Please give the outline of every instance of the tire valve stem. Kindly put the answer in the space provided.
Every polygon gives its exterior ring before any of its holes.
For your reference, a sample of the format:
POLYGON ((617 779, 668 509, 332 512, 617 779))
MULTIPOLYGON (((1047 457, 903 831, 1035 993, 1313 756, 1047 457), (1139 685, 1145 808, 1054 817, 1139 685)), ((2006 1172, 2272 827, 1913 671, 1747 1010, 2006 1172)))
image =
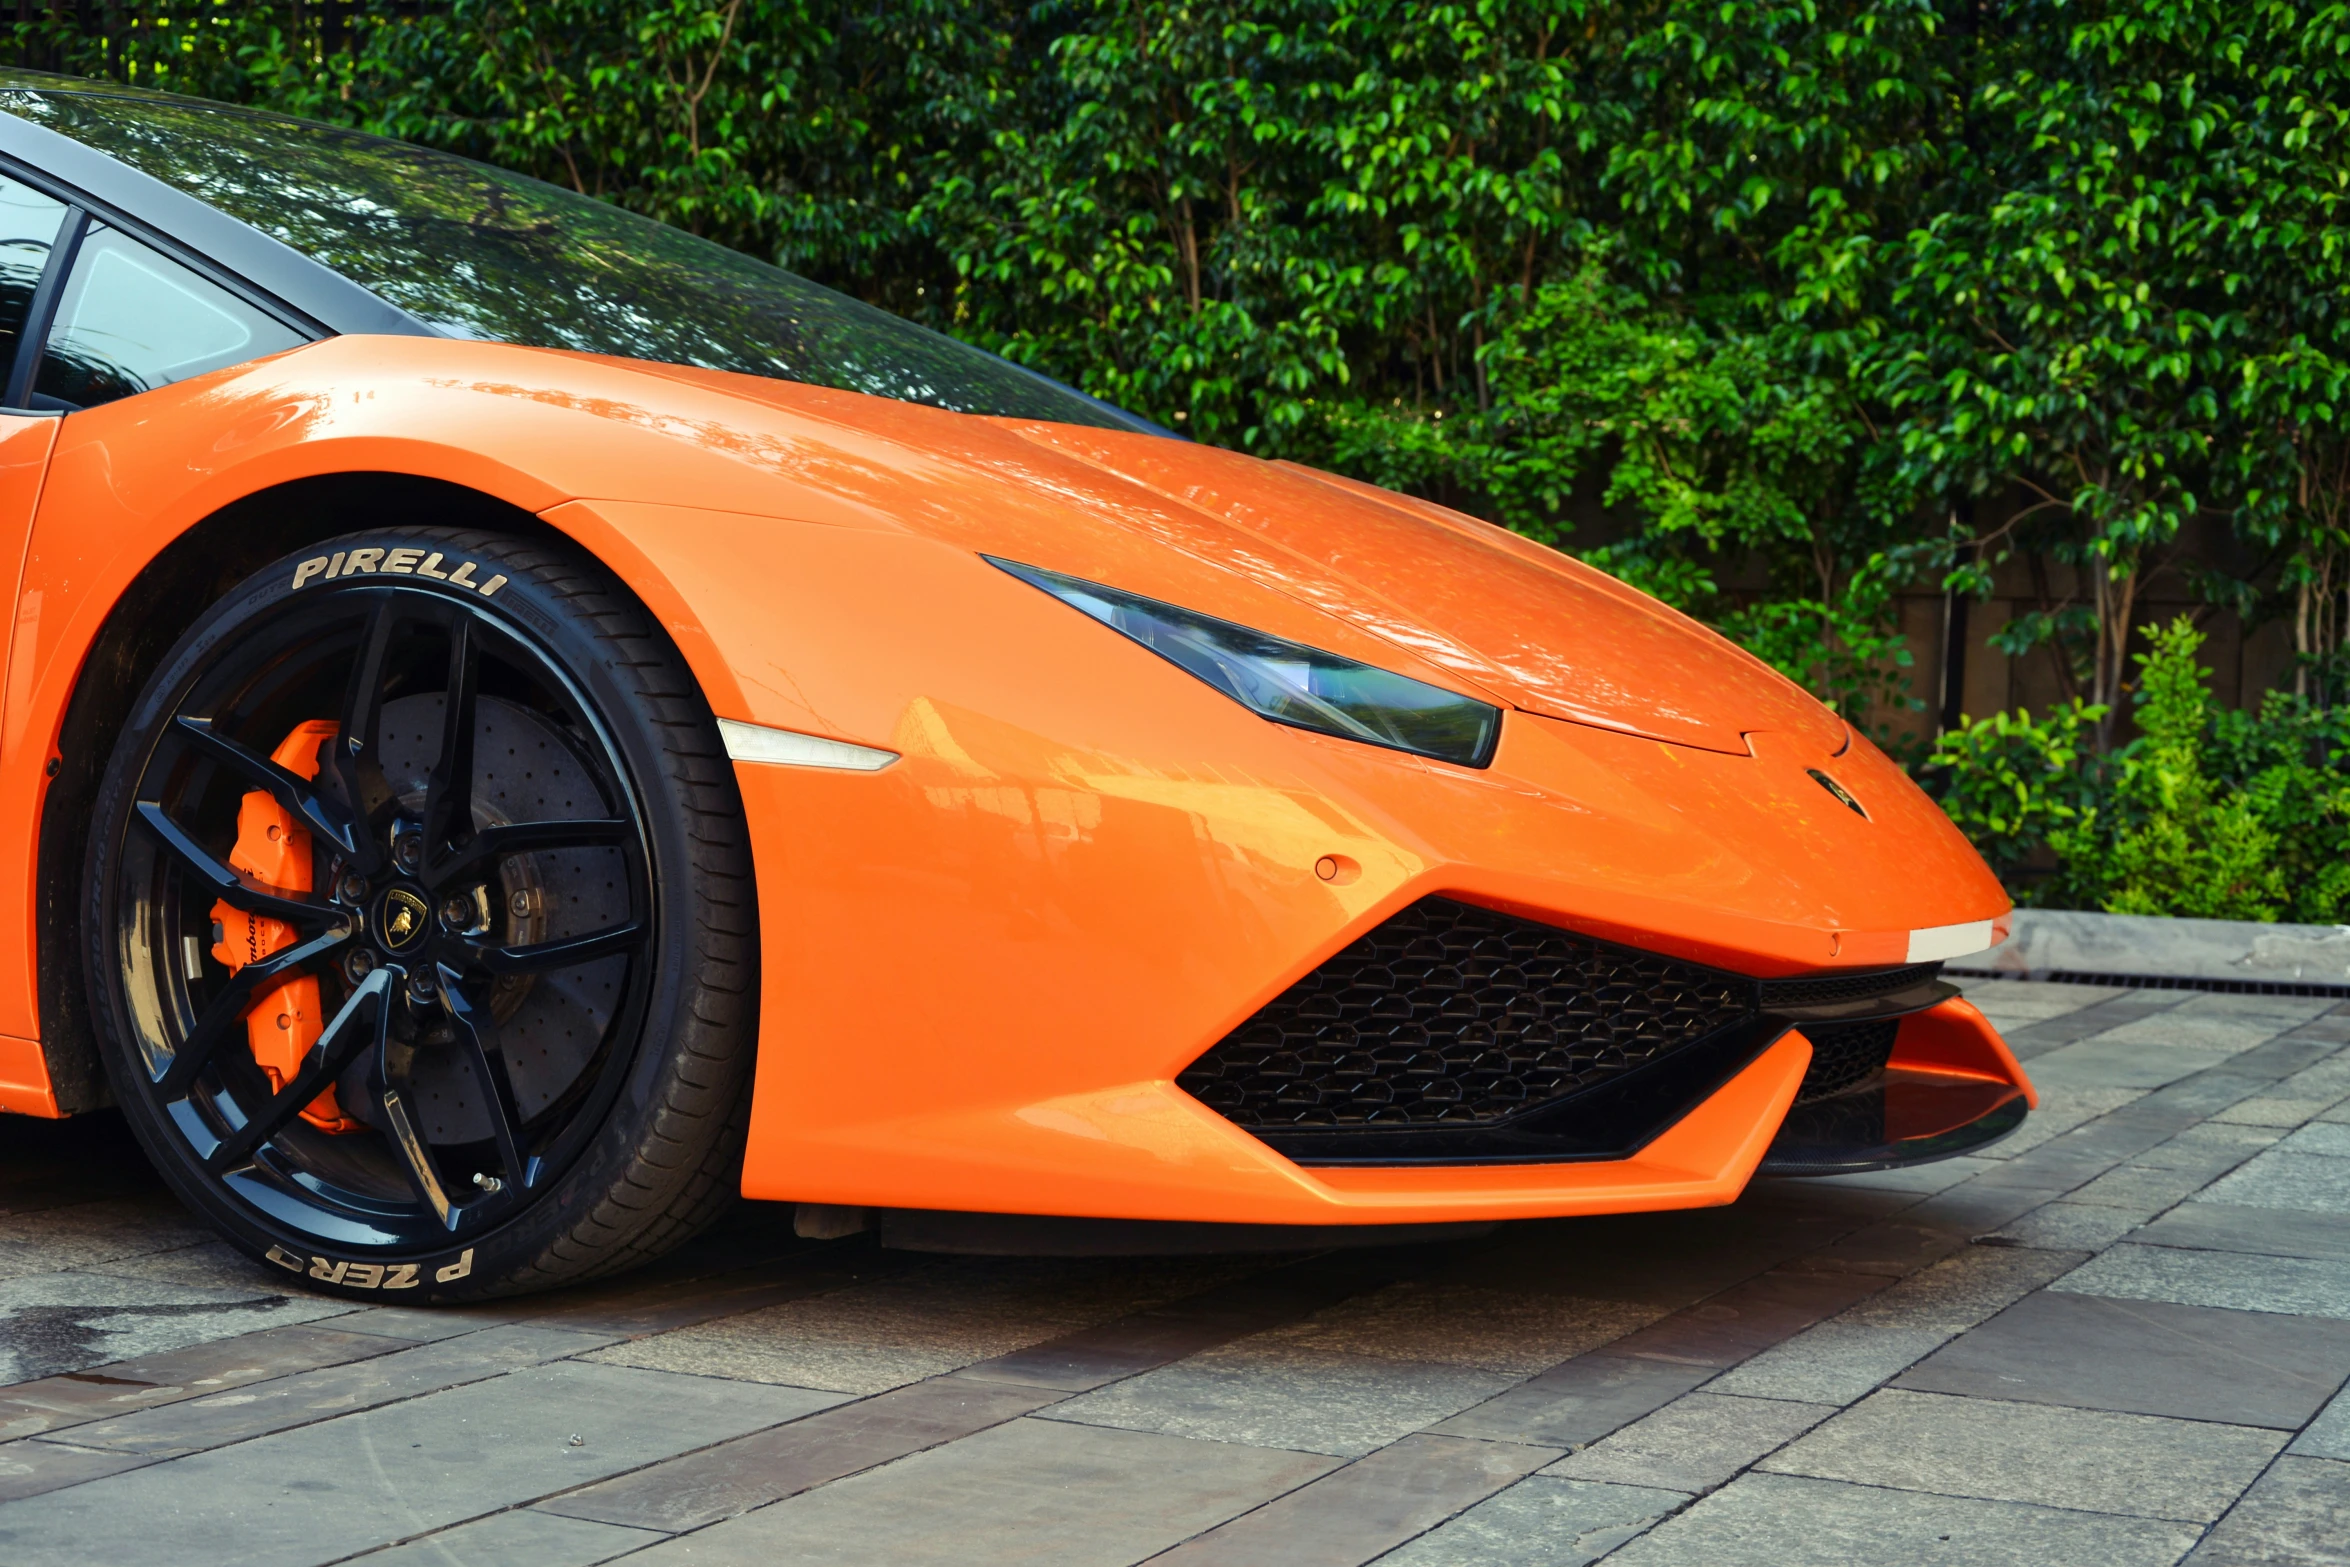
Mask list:
POLYGON ((495 1194, 503 1189, 503 1183, 501 1179, 483 1172, 477 1172, 473 1177, 473 1184, 487 1194, 495 1194))

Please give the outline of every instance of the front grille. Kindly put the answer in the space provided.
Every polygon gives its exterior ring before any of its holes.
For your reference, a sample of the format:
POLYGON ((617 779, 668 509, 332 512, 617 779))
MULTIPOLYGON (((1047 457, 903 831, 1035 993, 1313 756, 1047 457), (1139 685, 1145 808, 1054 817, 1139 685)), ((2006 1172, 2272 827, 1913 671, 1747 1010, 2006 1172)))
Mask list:
POLYGON ((1797 1103, 1806 1103, 1842 1092, 1872 1077, 1888 1063, 1902 1019, 1895 1017, 1857 1023, 1802 1025, 1802 1031, 1813 1047, 1813 1058, 1798 1092, 1797 1103))
POLYGON ((1762 981, 1601 942, 1553 926, 1435 896, 1395 914, 1295 983, 1177 1075, 1180 1087, 1300 1164, 1519 1163, 1627 1158, 1752 1062, 1796 1019, 1815 1049, 1798 1101, 1809 1104, 1866 1083, 1887 1061, 1899 1015, 1932 1003, 1939 964, 1762 981))
POLYGON ((1560 929, 1442 898, 1428 898, 1392 917, 1299 981, 1180 1073, 1178 1085, 1241 1126, 1269 1131, 1488 1127, 1629 1073, 1754 1016, 1754 981, 1593 941, 1560 929))
POLYGON ((1922 987, 1938 979, 1942 964, 1932 962, 1864 973, 1798 976, 1760 981, 1761 1003, 1766 1010, 1781 1011, 1837 1005, 1871 1000, 1922 987))

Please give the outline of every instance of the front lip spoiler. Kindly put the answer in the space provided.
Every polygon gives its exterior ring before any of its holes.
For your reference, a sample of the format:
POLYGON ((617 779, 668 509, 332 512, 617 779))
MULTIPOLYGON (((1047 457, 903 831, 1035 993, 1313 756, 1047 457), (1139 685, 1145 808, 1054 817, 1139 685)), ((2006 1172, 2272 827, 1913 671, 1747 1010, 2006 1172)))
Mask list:
POLYGON ((1979 1151, 2013 1132, 2025 1119, 2030 1103, 2023 1089, 2013 1084, 1902 1070, 1896 1066, 1854 1089, 1792 1108, 1756 1171, 1757 1176, 1805 1176, 1847 1174, 1920 1165, 1979 1151))

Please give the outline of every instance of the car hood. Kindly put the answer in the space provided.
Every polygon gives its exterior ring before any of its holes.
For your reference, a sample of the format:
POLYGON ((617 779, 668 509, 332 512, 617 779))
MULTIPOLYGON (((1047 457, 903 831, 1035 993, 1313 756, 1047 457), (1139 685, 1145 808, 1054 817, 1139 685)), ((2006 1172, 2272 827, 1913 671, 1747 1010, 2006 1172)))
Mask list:
POLYGON ((1682 744, 1742 753, 1750 731, 1795 732, 1835 748, 1844 726, 1808 693, 1714 631, 1572 557, 1456 512, 1333 475, 1190 443, 1069 426, 1020 425, 1021 434, 1223 521, 1249 548, 1247 568, 1273 576, 1275 584, 1486 688, 1521 710, 1682 744))
POLYGON ((864 396, 732 373, 634 366, 834 427, 840 443, 820 456, 806 443, 796 476, 911 531, 1253 624, 1260 629, 1463 687, 1523 711, 1683 745, 1747 755, 1747 733, 1793 734, 1827 752, 1843 745, 1845 725, 1799 687, 1712 630, 1576 560, 1485 522, 1336 476, 1165 437, 955 414, 864 396), (1267 594, 1314 613, 1264 619, 1267 594), (1408 656, 1379 658, 1379 643, 1408 656), (1226 575, 1255 590, 1235 593, 1226 575))

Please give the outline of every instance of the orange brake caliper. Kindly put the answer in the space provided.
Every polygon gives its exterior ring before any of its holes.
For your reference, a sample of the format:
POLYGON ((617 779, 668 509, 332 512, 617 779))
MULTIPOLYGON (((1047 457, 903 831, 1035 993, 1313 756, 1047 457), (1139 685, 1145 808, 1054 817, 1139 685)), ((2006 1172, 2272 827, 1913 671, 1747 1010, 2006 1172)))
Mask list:
MULTIPOLYGON (((229 857, 231 866, 278 890, 302 894, 313 889, 312 837, 267 791, 255 790, 243 795, 238 818, 238 837, 229 857)), ((245 1013, 250 1049, 275 1093, 291 1082, 322 1031, 320 988, 315 977, 299 975, 263 993, 245 1013)), ((295 944, 296 932, 283 922, 232 908, 220 900, 210 910, 216 934, 212 954, 233 972, 295 944)), ((313 720, 298 725, 272 753, 272 761, 306 779, 317 775, 320 747, 339 732, 333 721, 313 720)), ((331 1133, 362 1131, 362 1124, 343 1115, 330 1086, 301 1112, 303 1119, 331 1133)))

